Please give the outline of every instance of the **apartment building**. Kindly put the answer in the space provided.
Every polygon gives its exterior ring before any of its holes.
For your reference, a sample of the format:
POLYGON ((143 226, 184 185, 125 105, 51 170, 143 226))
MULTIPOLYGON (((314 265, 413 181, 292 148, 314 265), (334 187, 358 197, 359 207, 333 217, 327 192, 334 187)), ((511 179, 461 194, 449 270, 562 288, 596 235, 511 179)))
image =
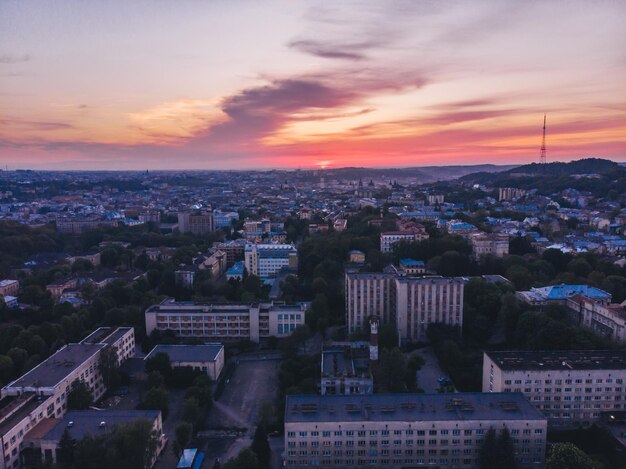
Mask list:
MULTIPOLYGON (((61 418, 67 411, 67 398, 75 381, 80 380, 89 387, 94 401, 100 399, 107 390, 100 371, 100 352, 109 345, 116 346, 120 358, 120 350, 129 347, 134 351, 134 332, 132 328, 108 329, 112 333, 106 334, 103 329, 97 330, 81 343, 65 345, 47 359, 14 381, 2 388, 0 404, 0 442, 2 446, 2 457, 0 461, 0 469, 14 469, 20 467, 20 454, 24 447, 24 438, 35 425, 44 419, 61 418), (96 336, 100 338, 101 342, 95 343, 96 336)), ((121 357, 131 356, 126 352, 122 352, 121 357)))
POLYGON ((304 324, 305 308, 304 304, 287 305, 271 302, 232 304, 195 304, 191 302, 178 302, 171 298, 150 307, 145 312, 146 332, 149 336, 154 330, 165 331, 169 330, 180 337, 197 337, 220 341, 247 340, 258 342, 262 338, 271 337, 285 337, 291 334, 297 326, 304 324))
POLYGON ((387 231, 380 234, 380 249, 382 253, 391 253, 393 250, 393 245, 401 241, 413 242, 414 241, 422 241, 428 239, 429 237, 428 233, 424 230, 418 229, 409 229, 411 230, 393 231, 387 231))
POLYGON ((548 418, 549 425, 554 428, 584 427, 598 421, 602 412, 625 409, 626 400, 626 389, 623 384, 626 379, 626 350, 594 350, 592 351, 507 351, 485 352, 483 364, 483 392, 523 393, 529 401, 548 418))
POLYGON ((113 347, 116 349, 118 360, 118 366, 135 355, 136 342, 135 341, 134 328, 130 327, 100 327, 80 342, 83 344, 97 344, 102 343, 113 347))
POLYGON ((449 468, 476 467, 483 439, 489 428, 498 431, 506 428, 510 432, 514 446, 516 463, 519 468, 540 468, 544 466, 547 428, 546 418, 526 400, 521 393, 458 393, 453 395, 443 394, 387 394, 339 396, 287 395, 285 413, 285 467, 296 468, 318 466, 338 468, 375 467, 403 468, 424 467, 449 468))
POLYGON ((626 301, 621 304, 608 304, 603 301, 599 301, 588 298, 581 295, 577 295, 567 300, 567 305, 569 309, 577 314, 578 324, 591 330, 595 333, 620 343, 626 343, 626 301))
POLYGON ((190 233, 198 235, 206 234, 215 231, 213 214, 211 211, 195 212, 181 211, 183 212, 178 212, 178 228, 181 233, 190 233))
POLYGON ((346 318, 349 334, 365 329, 371 316, 378 317, 382 324, 392 324, 396 326, 401 343, 427 340, 426 333, 429 324, 436 322, 462 326, 463 318, 463 299, 465 279, 458 277, 442 277, 436 276, 408 277, 395 273, 346 273, 345 281, 346 303, 346 318))
POLYGON ((527 191, 522 189, 516 188, 504 187, 499 189, 499 201, 514 201, 519 199, 523 197, 527 194, 527 191))
POLYGON ((56 299, 60 298, 65 290, 77 288, 78 284, 78 278, 75 276, 69 276, 46 286, 46 290, 51 293, 52 298, 56 299))
POLYGON ((109 220, 97 217, 89 218, 62 218, 60 217, 56 219, 56 228, 58 232, 68 234, 80 234, 92 230, 105 227, 118 227, 118 220, 109 220))
POLYGON ((520 291, 516 292, 516 297, 520 300, 528 304, 535 306, 542 306, 551 304, 566 305, 569 299, 577 295, 581 295, 585 297, 596 301, 603 304, 609 304, 611 300, 611 294, 600 289, 583 284, 579 285, 570 285, 562 284, 538 288, 532 288, 528 291, 520 291))
POLYGON ((161 353, 168 355, 172 368, 188 367, 204 373, 212 380, 218 380, 224 366, 224 346, 221 344, 204 344, 200 345, 156 345, 143 360, 147 360, 161 353))
POLYGON ((244 255, 244 264, 247 271, 250 275, 254 275, 263 279, 274 278, 282 268, 295 269, 298 267, 298 253, 296 247, 292 244, 246 244, 244 255))
POLYGON ((0 281, 0 296, 16 296, 18 293, 20 285, 18 280, 6 279, 0 281))
POLYGON ((471 237, 473 257, 477 260, 484 256, 488 256, 489 255, 497 257, 503 257, 509 254, 509 236, 506 234, 480 233, 471 237))

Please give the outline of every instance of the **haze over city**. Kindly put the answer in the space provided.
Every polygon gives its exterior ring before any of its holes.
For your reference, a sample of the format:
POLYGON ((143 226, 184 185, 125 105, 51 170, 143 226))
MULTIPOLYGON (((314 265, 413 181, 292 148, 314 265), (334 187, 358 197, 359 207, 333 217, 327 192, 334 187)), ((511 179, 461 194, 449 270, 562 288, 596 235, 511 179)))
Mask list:
POLYGON ((11 169, 213 169, 373 167, 466 164, 520 164, 538 161, 543 117, 547 113, 548 161, 565 161, 591 156, 626 162, 626 94, 624 89, 626 37, 623 20, 626 16, 626 1, 507 1, 286 2, 113 1, 108 2, 4 0, 0 5, 0 164, 11 169))

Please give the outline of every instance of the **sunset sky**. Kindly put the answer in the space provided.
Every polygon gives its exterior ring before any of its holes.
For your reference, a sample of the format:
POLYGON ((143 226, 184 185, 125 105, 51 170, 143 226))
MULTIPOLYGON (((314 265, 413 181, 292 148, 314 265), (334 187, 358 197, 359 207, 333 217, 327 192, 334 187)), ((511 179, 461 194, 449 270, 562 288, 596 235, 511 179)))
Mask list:
POLYGON ((406 166, 485 163, 506 164, 538 161, 544 111, 548 121, 548 162, 594 156, 626 162, 626 1, 385 0, 370 1, 118 0, 0 0, 0 164, 11 169, 225 169, 366 166, 406 166))

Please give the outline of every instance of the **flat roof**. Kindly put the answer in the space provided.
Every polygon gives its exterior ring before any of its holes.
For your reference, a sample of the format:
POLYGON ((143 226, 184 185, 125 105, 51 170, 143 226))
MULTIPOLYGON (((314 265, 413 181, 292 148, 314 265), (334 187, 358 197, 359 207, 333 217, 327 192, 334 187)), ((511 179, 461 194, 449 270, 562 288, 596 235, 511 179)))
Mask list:
POLYGON ((38 396, 34 393, 26 393, 21 396, 10 396, 2 399, 3 403, 2 412, 5 415, 0 415, 0 435, 4 435, 13 428, 46 400, 50 396, 38 396))
POLYGON ((7 385, 6 388, 23 388, 27 387, 38 388, 51 388, 57 385, 95 354, 105 347, 105 344, 84 344, 69 344, 61 348, 54 354, 34 368, 19 378, 7 385))
POLYGON ((206 344, 204 345, 156 345, 145 358, 146 360, 153 357, 159 353, 164 353, 168 355, 171 361, 178 362, 211 362, 216 361, 221 351, 223 353, 224 346, 221 344, 206 344))
POLYGON ((611 294, 600 289, 583 284, 577 285, 568 285, 562 284, 538 288, 532 288, 532 290, 520 292, 523 294, 535 300, 563 300, 574 296, 580 294, 588 298, 595 299, 609 299, 611 294))
POLYGON ((70 411, 61 419, 55 419, 57 422, 49 431, 42 436, 42 440, 47 440, 56 441, 60 440, 66 428, 67 428, 72 438, 78 440, 89 434, 95 436, 111 431, 114 426, 127 423, 140 419, 146 419, 152 421, 158 418, 160 411, 156 410, 102 410, 98 411, 90 410, 82 411, 70 411), (105 426, 100 426, 101 422, 105 422, 105 426))
POLYGON ((410 394, 340 395, 289 395, 286 400, 285 423, 308 422, 412 421, 501 420, 546 420, 545 416, 538 410, 520 393, 483 393, 429 394, 416 393, 410 394))
POLYGON ((88 336, 80 342, 81 344, 104 343, 108 345, 112 345, 128 332, 134 328, 130 327, 120 327, 116 328, 112 327, 100 327, 93 332, 88 336))
POLYGON ((591 370, 596 369, 619 370, 626 370, 626 350, 567 350, 563 351, 489 351, 484 353, 491 358, 502 370, 591 370))

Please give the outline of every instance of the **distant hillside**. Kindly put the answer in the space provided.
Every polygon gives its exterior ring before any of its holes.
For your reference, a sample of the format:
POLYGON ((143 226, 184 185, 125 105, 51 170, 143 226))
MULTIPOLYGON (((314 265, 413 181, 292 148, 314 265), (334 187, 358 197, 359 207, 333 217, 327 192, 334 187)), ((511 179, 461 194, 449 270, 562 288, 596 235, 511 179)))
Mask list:
POLYGON ((332 178, 359 179, 381 178, 394 179, 399 179, 412 178, 422 183, 455 179, 470 174, 479 172, 490 173, 500 172, 512 169, 516 167, 512 165, 498 165, 486 164, 484 165, 430 166, 420 167, 398 168, 369 168, 351 167, 327 169, 324 173, 326 177, 332 178))
POLYGON ((535 163, 525 165, 506 171, 507 174, 526 174, 549 175, 595 174, 601 174, 615 169, 619 167, 618 163, 608 160, 596 158, 587 158, 566 163, 562 162, 556 162, 543 164, 535 163))
POLYGON ((599 197, 612 197, 613 192, 622 193, 626 184, 626 168, 612 161, 594 158, 590 158, 564 163, 532 164, 521 166, 496 174, 483 172, 470 174, 458 179, 462 182, 472 184, 484 184, 491 187, 516 187, 524 189, 538 189, 540 193, 549 194, 568 188, 588 191, 599 197), (592 175, 587 178, 583 175, 592 175))

